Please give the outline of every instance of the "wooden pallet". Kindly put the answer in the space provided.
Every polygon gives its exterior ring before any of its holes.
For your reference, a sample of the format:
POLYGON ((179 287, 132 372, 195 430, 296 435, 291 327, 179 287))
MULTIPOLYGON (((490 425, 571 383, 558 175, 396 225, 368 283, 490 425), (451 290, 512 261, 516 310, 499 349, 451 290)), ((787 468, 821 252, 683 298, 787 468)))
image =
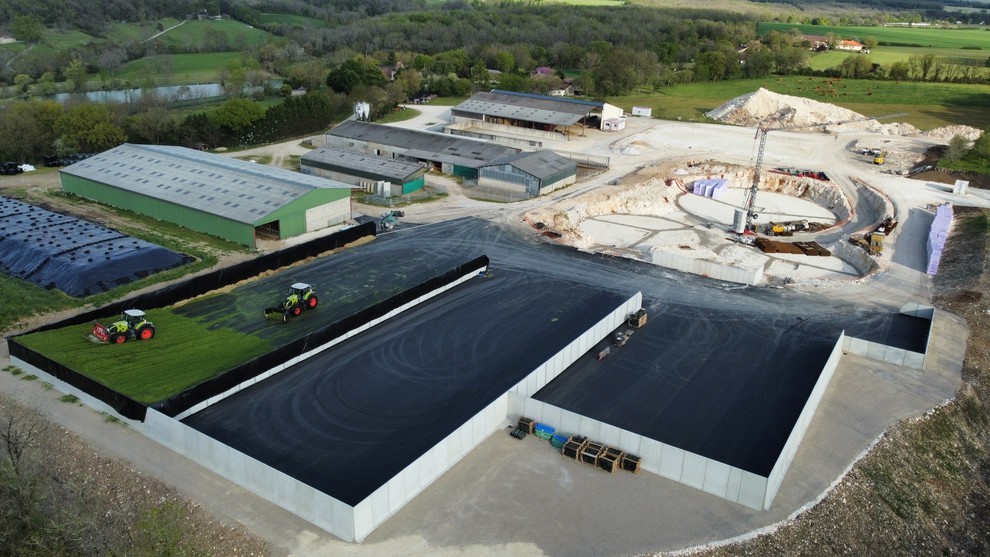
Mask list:
POLYGON ((621 458, 621 468, 634 474, 638 473, 640 469, 640 459, 638 456, 626 454, 621 458))

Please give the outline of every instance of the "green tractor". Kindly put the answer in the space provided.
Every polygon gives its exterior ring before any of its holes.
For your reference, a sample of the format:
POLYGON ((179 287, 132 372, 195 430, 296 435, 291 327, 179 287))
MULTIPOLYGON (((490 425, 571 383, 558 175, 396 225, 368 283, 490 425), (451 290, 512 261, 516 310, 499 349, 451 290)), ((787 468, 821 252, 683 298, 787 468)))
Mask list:
POLYGON ((94 321, 93 336, 103 343, 121 344, 129 340, 151 340, 155 335, 155 329, 153 324, 145 319, 145 312, 137 309, 129 309, 122 312, 121 320, 105 325, 94 321))
POLYGON ((316 293, 310 284, 298 282, 291 285, 285 298, 276 306, 269 307, 265 309, 265 318, 280 318, 284 323, 290 317, 297 317, 305 310, 315 309, 318 304, 318 298, 316 293))

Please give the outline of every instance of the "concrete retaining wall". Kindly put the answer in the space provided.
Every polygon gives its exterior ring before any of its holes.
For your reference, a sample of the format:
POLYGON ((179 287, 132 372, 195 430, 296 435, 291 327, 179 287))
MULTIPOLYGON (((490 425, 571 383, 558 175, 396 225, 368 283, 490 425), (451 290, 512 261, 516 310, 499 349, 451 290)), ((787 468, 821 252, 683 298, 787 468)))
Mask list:
MULTIPOLYGON (((928 346, 931 341, 931 326, 926 341, 926 353, 920 353, 852 337, 845 337, 843 349, 848 352, 880 361, 901 365, 915 369, 923 369, 928 346)), ((935 309, 931 306, 914 303, 905 304, 900 310, 900 313, 933 321, 935 317, 935 309)))
POLYGON ((477 276, 486 270, 488 266, 482 266, 477 269, 473 269, 458 279, 438 289, 432 291, 395 309, 384 315, 350 331, 322 345, 303 353, 220 394, 209 398, 200 403, 177 415, 177 419, 181 420, 198 412, 236 393, 262 381, 284 370, 371 328, 429 299, 445 292, 477 276))
MULTIPOLYGON (((505 392, 357 505, 352 507, 209 437, 164 414, 150 408, 145 423, 138 428, 149 437, 236 483, 347 541, 361 541, 379 525, 439 477, 503 424, 507 420, 510 393, 505 392)), ((516 391, 541 388, 624 322, 627 316, 642 307, 642 294, 637 293, 531 373, 511 390, 516 391)))
POLYGON ((740 284, 755 285, 761 283, 763 279, 763 268, 751 269, 746 269, 724 265, 718 263, 687 257, 664 251, 654 251, 651 255, 653 263, 664 267, 740 284))
POLYGON ((827 248, 836 257, 855 268, 859 274, 865 276, 875 272, 879 269, 879 264, 876 259, 871 256, 861 247, 852 244, 845 239, 841 239, 828 245, 827 248))
MULTIPOLYGON (((642 308, 642 293, 637 293, 565 347, 509 390, 509 392, 524 398, 530 397, 562 373, 566 368, 583 355, 587 354, 598 342, 607 337, 625 322, 628 316, 642 308)), ((510 413, 518 410, 518 405, 515 410, 510 408, 510 413)))
POLYGON ((818 379, 789 435, 773 468, 767 479, 767 487, 762 507, 765 510, 769 508, 814 416, 827 388, 842 357, 845 337, 844 331, 837 340, 833 349, 820 374, 818 379))
MULTIPOLYGON (((767 489, 767 479, 743 470, 602 422, 529 398, 525 398, 511 392, 509 402, 510 414, 527 417, 549 425, 568 435, 576 434, 586 436, 591 440, 604 443, 640 457, 641 469, 707 492, 757 510, 762 510, 767 489)), ((588 466, 575 461, 574 466, 588 466)))

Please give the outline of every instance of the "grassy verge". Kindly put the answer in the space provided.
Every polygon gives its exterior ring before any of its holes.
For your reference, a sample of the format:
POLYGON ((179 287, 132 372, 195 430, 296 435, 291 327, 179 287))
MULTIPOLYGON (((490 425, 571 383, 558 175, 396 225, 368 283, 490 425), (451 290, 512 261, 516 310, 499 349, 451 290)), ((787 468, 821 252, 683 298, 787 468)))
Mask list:
POLYGON ((990 161, 978 155, 971 150, 966 155, 955 161, 949 162, 943 158, 938 162, 938 167, 956 171, 971 172, 979 174, 990 174, 990 161))
POLYGON ((376 123, 385 124, 399 122, 408 120, 417 116, 422 113, 416 109, 406 108, 388 114, 376 121, 376 123))
POLYGON ((148 310, 148 317, 155 325, 157 334, 151 342, 130 342, 120 345, 102 345, 93 343, 88 338, 93 326, 85 324, 19 337, 20 342, 32 349, 44 353, 56 361, 72 368, 142 403, 152 403, 195 385, 249 359, 264 353, 272 348, 267 341, 226 328, 214 328, 197 320, 176 314, 169 309, 148 310))

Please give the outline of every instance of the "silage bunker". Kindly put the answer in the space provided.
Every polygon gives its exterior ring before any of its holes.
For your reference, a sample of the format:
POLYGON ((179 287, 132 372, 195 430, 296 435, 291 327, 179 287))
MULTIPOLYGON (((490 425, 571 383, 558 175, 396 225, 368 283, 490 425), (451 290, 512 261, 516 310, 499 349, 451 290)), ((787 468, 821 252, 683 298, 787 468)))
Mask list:
POLYGON ((12 199, 0 197, 0 272, 31 282, 47 289, 55 288, 73 297, 82 297, 103 292, 162 271, 192 262, 190 257, 81 219, 53 212, 12 199))

